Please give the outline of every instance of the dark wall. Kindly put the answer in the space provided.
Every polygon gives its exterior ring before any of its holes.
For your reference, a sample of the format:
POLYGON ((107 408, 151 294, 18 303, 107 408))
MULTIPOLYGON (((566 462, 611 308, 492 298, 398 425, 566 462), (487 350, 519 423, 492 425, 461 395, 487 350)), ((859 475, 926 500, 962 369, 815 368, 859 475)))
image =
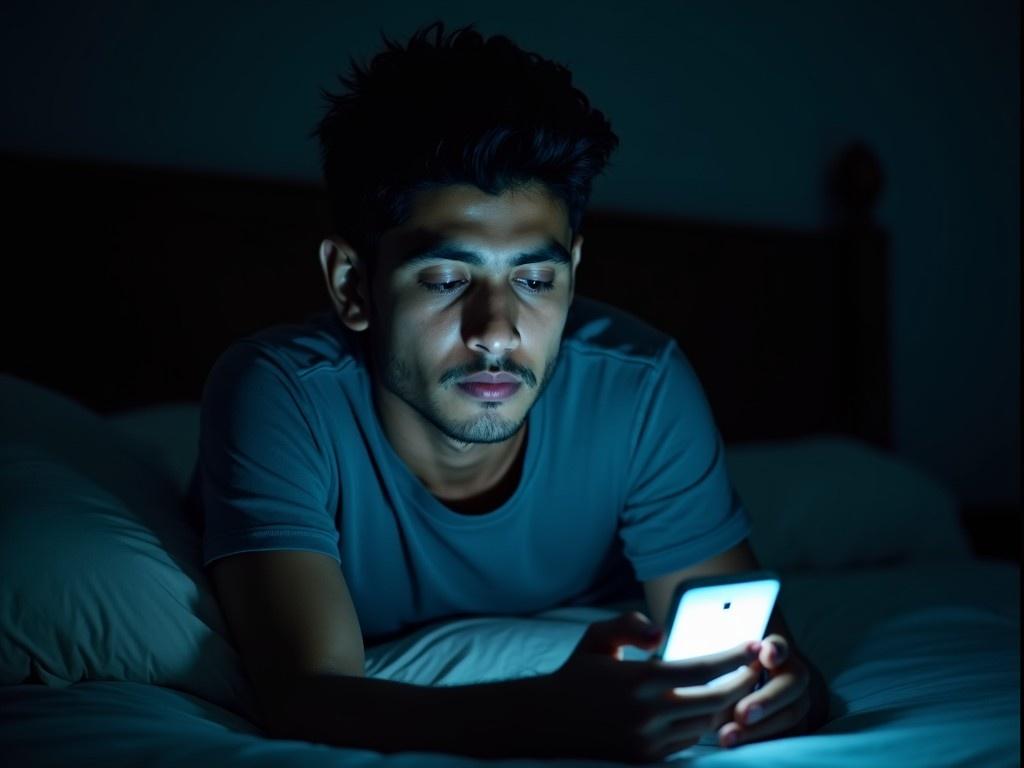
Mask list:
MULTIPOLYGON (((624 143, 606 177, 597 181, 594 205, 612 209, 816 228, 823 219, 822 172, 826 160, 851 139, 863 138, 878 152, 887 176, 878 216, 890 234, 890 297, 894 448, 947 481, 970 503, 1019 503, 1019 3, 1004 0, 867 4, 851 0, 823 3, 699 2, 647 4, 635 10, 621 3, 432 3, 430 17, 414 2, 337 3, 234 2, 6 4, 0 35, 1 150, 220 171, 250 176, 314 180, 318 177, 316 148, 306 136, 320 112, 318 88, 332 86, 351 55, 371 55, 379 45, 378 30, 399 38, 436 16, 456 25, 474 21, 487 34, 500 32, 571 67, 594 102, 610 116, 624 143)), ((44 244, 48 252, 73 253, 73 243, 44 244)), ((54 204, 75 204, 54 191, 54 204)))

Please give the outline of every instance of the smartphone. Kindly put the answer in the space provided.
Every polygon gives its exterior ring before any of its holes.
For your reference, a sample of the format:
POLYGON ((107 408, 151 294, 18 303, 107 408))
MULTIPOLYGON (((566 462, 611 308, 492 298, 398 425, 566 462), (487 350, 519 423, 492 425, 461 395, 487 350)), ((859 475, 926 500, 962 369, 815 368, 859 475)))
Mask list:
MULTIPOLYGON (((665 640, 657 655, 665 661, 687 660, 728 650, 744 642, 762 640, 765 634, 781 585, 778 575, 772 571, 762 570, 686 580, 677 586, 668 615, 672 617, 665 640)), ((744 668, 740 668, 710 681, 706 685, 720 685, 731 679, 744 668)))

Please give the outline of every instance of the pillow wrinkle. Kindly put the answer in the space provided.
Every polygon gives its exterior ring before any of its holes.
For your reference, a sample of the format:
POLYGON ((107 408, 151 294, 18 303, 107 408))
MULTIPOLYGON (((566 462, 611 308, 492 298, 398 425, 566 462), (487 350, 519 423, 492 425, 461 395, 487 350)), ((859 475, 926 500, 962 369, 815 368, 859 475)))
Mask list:
POLYGON ((56 686, 91 680, 128 681, 171 687, 201 697, 248 718, 255 710, 255 700, 237 652, 229 641, 221 612, 202 565, 199 533, 189 526, 172 473, 153 465, 154 452, 95 414, 59 394, 9 376, 0 376, 0 685, 13 685, 29 681, 56 686))

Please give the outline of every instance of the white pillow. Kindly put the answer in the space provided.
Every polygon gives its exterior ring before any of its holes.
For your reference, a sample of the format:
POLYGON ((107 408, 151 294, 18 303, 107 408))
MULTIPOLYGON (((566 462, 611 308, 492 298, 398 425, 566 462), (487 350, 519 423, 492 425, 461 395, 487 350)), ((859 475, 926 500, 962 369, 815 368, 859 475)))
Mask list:
POLYGON ((254 700, 238 654, 229 641, 225 623, 201 564, 199 534, 187 525, 177 492, 139 449, 94 413, 55 393, 9 376, 0 378, 0 684, 16 684, 31 680, 58 686, 85 680, 119 680, 148 683, 180 689, 252 718, 254 700))
POLYGON ((130 409, 109 414, 104 418, 121 434, 140 446, 173 486, 179 495, 184 496, 189 486, 197 457, 200 427, 199 420, 200 406, 198 402, 175 402, 130 409))
POLYGON ((917 560, 962 559, 973 556, 960 522, 957 499, 944 485, 906 461, 853 438, 826 436, 784 441, 728 446, 726 458, 732 480, 752 519, 751 546, 765 566, 780 570, 825 569, 917 560))

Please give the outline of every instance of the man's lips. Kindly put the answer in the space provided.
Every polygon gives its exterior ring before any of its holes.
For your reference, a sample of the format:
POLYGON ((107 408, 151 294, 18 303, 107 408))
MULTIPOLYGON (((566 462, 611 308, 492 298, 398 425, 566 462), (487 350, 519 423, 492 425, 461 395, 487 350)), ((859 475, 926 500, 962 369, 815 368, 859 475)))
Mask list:
POLYGON ((480 372, 461 379, 457 383, 460 390, 473 397, 480 400, 497 401, 509 398, 519 390, 523 381, 515 375, 505 372, 494 373, 480 372))
POLYGON ((494 401, 507 399, 516 393, 521 387, 521 383, 500 382, 502 383, 489 383, 476 381, 478 382, 459 382, 458 386, 461 390, 478 399, 494 401))

